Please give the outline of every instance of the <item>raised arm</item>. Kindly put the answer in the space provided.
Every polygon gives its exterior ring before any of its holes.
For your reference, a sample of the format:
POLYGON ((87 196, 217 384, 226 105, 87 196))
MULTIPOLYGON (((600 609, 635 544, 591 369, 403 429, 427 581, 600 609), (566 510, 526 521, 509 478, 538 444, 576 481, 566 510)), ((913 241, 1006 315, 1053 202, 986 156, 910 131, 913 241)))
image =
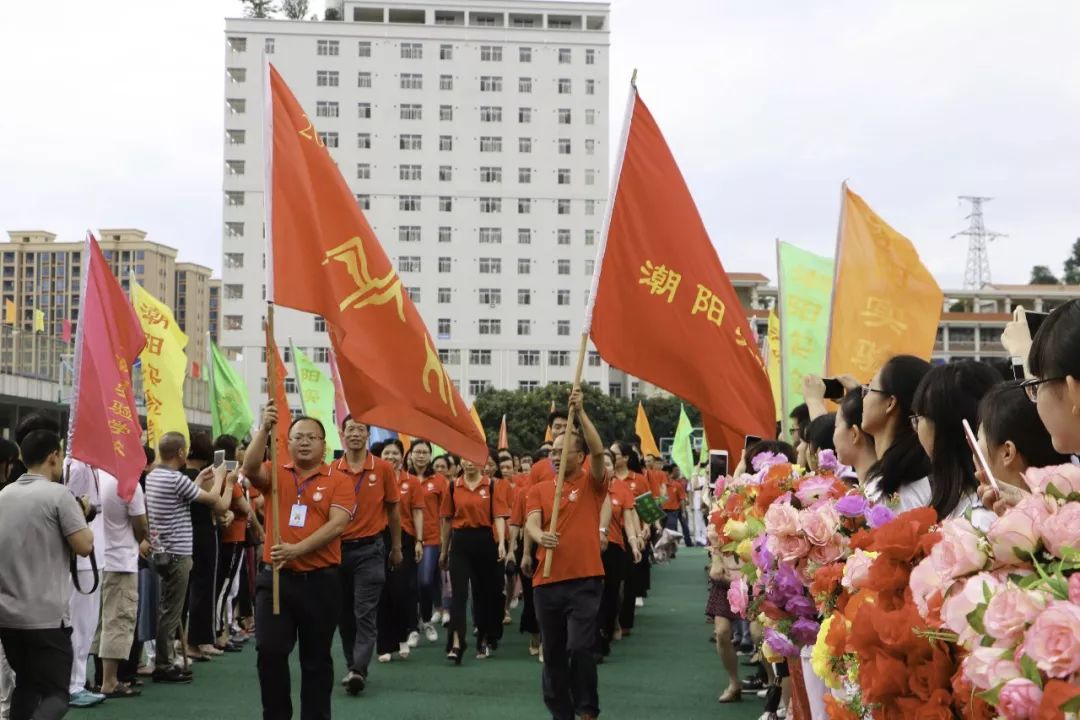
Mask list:
POLYGON ((597 430, 585 411, 583 404, 583 395, 580 388, 575 388, 571 394, 569 404, 579 421, 582 435, 588 449, 592 477, 598 488, 606 490, 606 484, 605 480, 606 470, 604 462, 604 445, 597 430))
POLYGON ((244 454, 243 474, 257 489, 269 489, 270 480, 263 471, 263 460, 269 436, 277 422, 277 411, 271 399, 264 410, 262 423, 254 435, 244 454))

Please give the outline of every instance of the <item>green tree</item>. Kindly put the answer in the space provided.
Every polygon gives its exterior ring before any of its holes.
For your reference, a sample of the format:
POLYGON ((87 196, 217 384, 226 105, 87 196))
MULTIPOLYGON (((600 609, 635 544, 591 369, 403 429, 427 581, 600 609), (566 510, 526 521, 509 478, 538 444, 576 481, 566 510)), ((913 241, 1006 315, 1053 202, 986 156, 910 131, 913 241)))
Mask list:
POLYGON ((1064 262, 1064 273, 1063 282, 1067 284, 1074 285, 1080 284, 1080 237, 1074 243, 1071 256, 1064 262))
POLYGON ((326 7, 324 14, 324 20, 329 21, 342 21, 342 12, 341 8, 333 7, 326 7))
POLYGON ((281 9, 284 15, 288 18, 294 20, 302 20, 307 13, 309 6, 308 0, 283 0, 281 9))
POLYGON ((245 7, 245 13, 247 17, 256 18, 267 18, 279 11, 278 6, 271 0, 242 0, 245 7))
POLYGON ((1047 266, 1038 265, 1032 268, 1031 275, 1030 284, 1035 285, 1056 284, 1060 283, 1058 279, 1047 266))

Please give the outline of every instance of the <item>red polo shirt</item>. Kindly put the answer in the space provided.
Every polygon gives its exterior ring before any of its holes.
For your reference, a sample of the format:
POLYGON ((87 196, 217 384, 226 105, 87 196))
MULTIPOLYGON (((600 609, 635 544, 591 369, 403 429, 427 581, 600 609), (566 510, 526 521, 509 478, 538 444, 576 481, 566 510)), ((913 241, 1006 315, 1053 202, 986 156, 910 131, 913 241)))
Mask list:
POLYGON ((388 515, 386 505, 399 502, 399 492, 393 468, 386 462, 368 453, 362 467, 356 471, 352 470, 344 456, 334 462, 331 469, 331 474, 342 478, 354 492, 356 510, 353 517, 342 536, 343 541, 348 541, 375 536, 384 531, 388 525, 388 515))
POLYGON ((423 511, 423 537, 422 541, 425 546, 437 546, 441 543, 440 532, 440 515, 442 499, 448 492, 449 482, 445 476, 437 473, 424 478, 419 482, 420 498, 420 505, 423 511))
POLYGON ((494 528, 494 518, 499 517, 507 518, 510 514, 510 509, 507 504, 507 493, 497 487, 492 498, 492 478, 482 477, 475 489, 470 489, 462 478, 456 479, 453 484, 453 492, 448 491, 443 495, 440 515, 445 518, 452 518, 452 529, 479 528, 494 528))
MULTIPOLYGON (((296 544, 307 538, 327 523, 331 507, 340 507, 352 516, 355 506, 355 497, 352 487, 342 477, 334 475, 325 463, 302 476, 296 471, 293 463, 289 462, 279 466, 278 479, 278 507, 280 522, 280 542, 284 544, 296 544), (293 505, 304 505, 307 509, 303 527, 293 527, 290 522, 293 505)), ((321 548, 285 564, 282 569, 300 572, 312 571, 341 565, 340 538, 335 538, 321 548)), ((263 562, 271 563, 272 540, 268 537, 264 545, 263 562)), ((272 465, 268 461, 263 464, 263 475, 269 479, 272 465)))
POLYGON ((668 477, 665 484, 667 500, 662 504, 662 509, 666 511, 678 511, 686 497, 686 491, 685 487, 680 480, 675 480, 668 477))
POLYGON ((635 501, 625 481, 613 477, 609 484, 609 495, 611 499, 611 520, 609 526, 608 537, 609 541, 625 549, 626 545, 626 534, 623 515, 626 510, 634 511, 635 501))
MULTIPOLYGON (((538 569, 532 581, 535 587, 568 580, 604 576, 600 547, 600 514, 604 499, 607 494, 606 485, 598 487, 589 470, 582 468, 572 476, 567 476, 564 480, 556 532, 560 534, 559 547, 554 553, 550 577, 544 579, 542 570, 548 550, 540 546, 537 556, 538 569)), ((540 513, 541 525, 546 531, 550 524, 555 492, 555 481, 545 481, 529 489, 527 503, 527 514, 540 513)))

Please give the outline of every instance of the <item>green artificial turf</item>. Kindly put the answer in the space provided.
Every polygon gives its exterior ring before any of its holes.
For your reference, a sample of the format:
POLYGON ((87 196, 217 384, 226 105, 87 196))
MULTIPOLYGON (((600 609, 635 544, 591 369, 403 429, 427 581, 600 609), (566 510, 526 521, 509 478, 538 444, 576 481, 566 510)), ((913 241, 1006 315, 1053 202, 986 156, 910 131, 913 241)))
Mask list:
MULTIPOLYGON (((706 641, 712 631, 702 615, 706 599, 705 554, 702 549, 682 549, 673 562, 653 568, 653 590, 644 608, 637 610, 637 625, 631 638, 614 643, 611 656, 599 669, 599 690, 603 717, 624 720, 751 720, 762 714, 762 703, 752 692, 739 704, 719 705, 715 699, 724 686, 723 671, 712 644, 706 641)), ((518 608, 496 656, 479 662, 469 652, 460 668, 449 665, 444 656, 444 637, 436 644, 421 643, 408 660, 372 665, 367 690, 358 698, 348 697, 340 686, 335 687, 333 703, 335 718, 386 718, 396 720, 545 720, 550 717, 542 702, 540 683, 541 665, 527 653, 527 639, 517 633, 518 608)), ((191 685, 172 686, 147 683, 140 698, 110 700, 95 708, 70 711, 68 718, 123 720, 243 720, 262 717, 253 640, 244 651, 194 665, 195 679, 191 685)), ((293 688, 294 716, 299 718, 299 669, 293 661, 293 688)), ((334 653, 336 681, 345 673, 339 645, 335 642, 334 653)))

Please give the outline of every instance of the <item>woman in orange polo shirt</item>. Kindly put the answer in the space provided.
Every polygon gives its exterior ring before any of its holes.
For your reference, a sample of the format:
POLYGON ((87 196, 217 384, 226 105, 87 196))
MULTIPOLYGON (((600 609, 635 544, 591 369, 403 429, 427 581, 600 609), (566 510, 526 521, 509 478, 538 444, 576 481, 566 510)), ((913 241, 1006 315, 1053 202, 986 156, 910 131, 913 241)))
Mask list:
POLYGON ((611 520, 608 526, 608 544, 602 553, 604 572, 604 588, 600 611, 599 634, 599 646, 602 657, 607 657, 610 652, 610 643, 613 638, 620 607, 620 595, 629 578, 633 564, 641 559, 640 548, 640 521, 637 516, 633 496, 626 481, 614 475, 615 466, 613 450, 606 450, 605 455, 605 465, 612 474, 608 487, 611 504, 611 520))
POLYGON ((477 628, 477 659, 491 656, 490 642, 497 640, 501 626, 500 608, 493 601, 498 591, 494 571, 497 562, 505 560, 506 519, 510 513, 504 494, 495 490, 492 478, 483 475, 475 464, 464 458, 460 461, 464 474, 453 482, 442 499, 441 549, 439 560, 440 567, 449 569, 452 593, 451 614, 447 644, 447 658, 460 665, 466 646, 467 604, 471 588, 477 628))
POLYGON ((440 544, 440 512, 442 500, 447 491, 448 481, 444 473, 448 466, 444 455, 432 462, 432 447, 426 440, 416 439, 411 446, 408 459, 408 469, 419 481, 419 502, 422 512, 422 537, 423 552, 418 567, 418 576, 420 615, 420 628, 429 642, 436 642, 438 638, 437 626, 441 623, 446 612, 442 600, 442 573, 438 565, 440 544))
MULTIPOLYGON (((647 593, 650 583, 650 561, 648 557, 648 526, 638 523, 640 527, 639 546, 643 548, 641 559, 634 563, 623 585, 622 605, 619 615, 619 630, 613 637, 614 639, 630 635, 635 623, 635 611, 640 599, 647 593)), ((651 492, 650 484, 643 474, 640 460, 630 443, 618 442, 610 446, 614 467, 614 476, 625 483, 632 497, 636 498, 645 493, 651 492)))
MULTIPOLYGON (((514 459, 508 450, 499 451, 497 476, 507 498, 507 506, 512 510, 517 498, 522 493, 521 486, 517 480, 519 476, 515 474, 514 459)), ((505 577, 503 584, 503 608, 504 612, 503 625, 509 625, 513 621, 510 612, 511 608, 517 606, 517 600, 518 582, 516 568, 510 565, 508 570, 504 573, 505 577)), ((499 571, 508 567, 500 562, 499 571)))
POLYGON ((513 561, 518 569, 522 590, 521 594, 523 606, 518 632, 530 635, 529 654, 534 657, 541 654, 541 644, 540 629, 535 611, 532 578, 533 569, 536 565, 536 546, 531 544, 528 564, 524 563, 524 542, 528 488, 523 485, 518 491, 513 503, 509 523, 510 542, 507 559, 513 561))

